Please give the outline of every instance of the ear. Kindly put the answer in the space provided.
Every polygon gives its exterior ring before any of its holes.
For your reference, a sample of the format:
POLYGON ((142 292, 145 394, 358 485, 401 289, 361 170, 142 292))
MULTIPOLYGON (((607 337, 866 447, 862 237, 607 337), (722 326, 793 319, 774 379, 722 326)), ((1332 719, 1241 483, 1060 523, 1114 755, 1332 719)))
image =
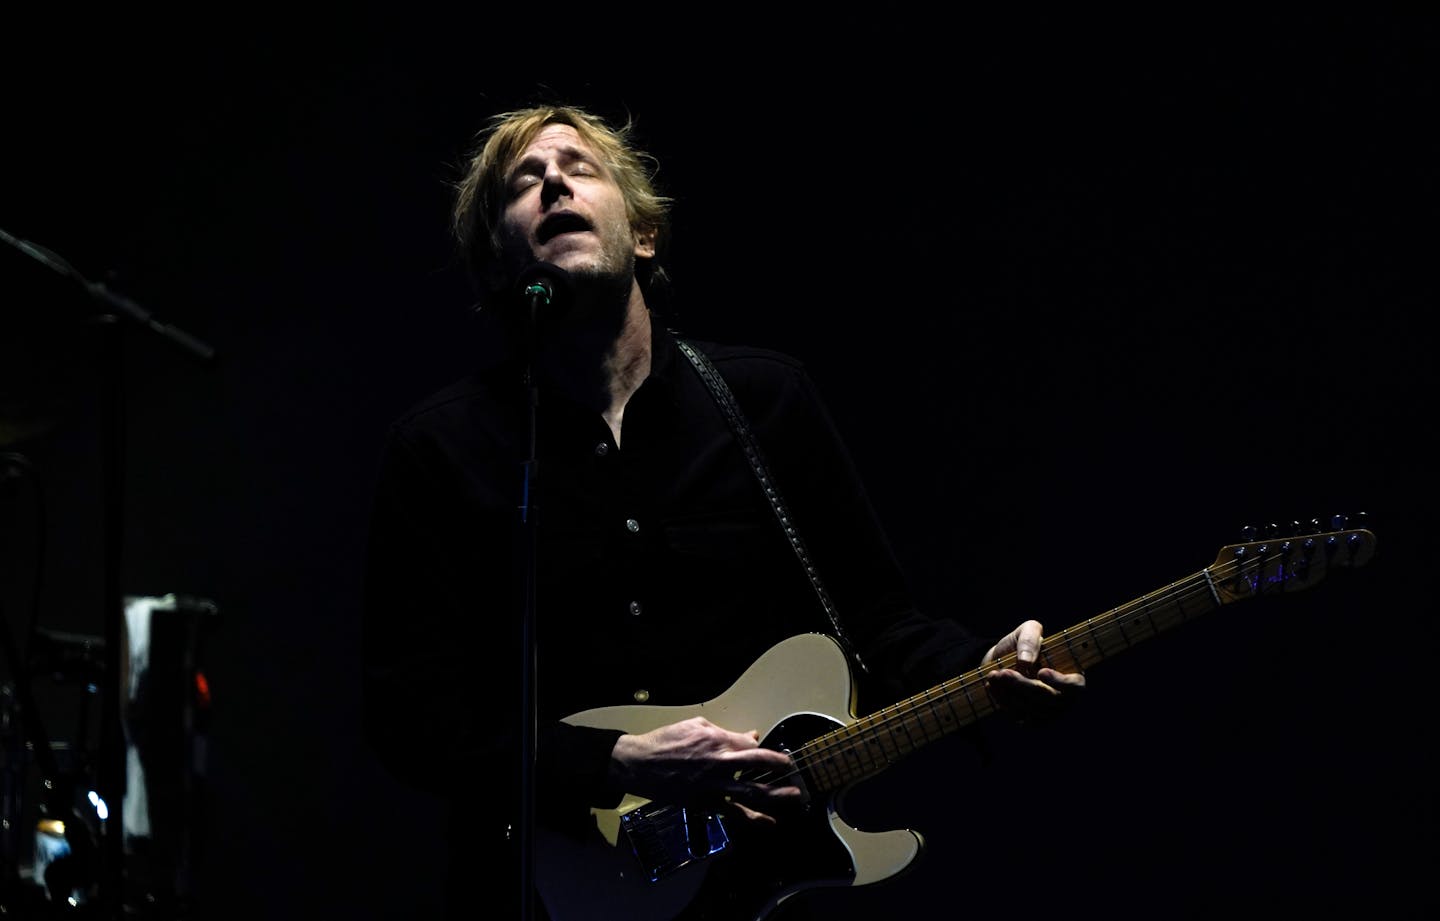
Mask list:
POLYGON ((654 258, 656 251, 657 231, 654 227, 635 229, 634 234, 635 241, 634 256, 641 258, 654 258))

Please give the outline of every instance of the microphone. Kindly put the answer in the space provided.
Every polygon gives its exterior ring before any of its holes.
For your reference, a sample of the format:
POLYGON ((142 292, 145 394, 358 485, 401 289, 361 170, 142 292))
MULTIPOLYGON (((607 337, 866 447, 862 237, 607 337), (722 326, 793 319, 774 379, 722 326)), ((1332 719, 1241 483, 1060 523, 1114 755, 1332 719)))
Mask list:
POLYGON ((534 311, 547 308, 553 311, 565 308, 572 301, 573 281, 567 271, 549 262, 537 261, 525 269, 518 278, 515 290, 520 300, 534 311))

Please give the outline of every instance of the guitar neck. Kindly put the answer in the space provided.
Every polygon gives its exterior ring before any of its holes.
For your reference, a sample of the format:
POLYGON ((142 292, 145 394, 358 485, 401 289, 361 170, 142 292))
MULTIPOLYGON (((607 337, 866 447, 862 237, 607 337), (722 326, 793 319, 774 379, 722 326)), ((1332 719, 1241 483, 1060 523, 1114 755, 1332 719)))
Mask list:
MULTIPOLYGON (((792 755, 809 776, 813 789, 826 793, 835 791, 874 774, 925 745, 972 724, 998 709, 985 681, 986 669, 976 668, 813 740, 792 755)), ((1045 638, 1039 664, 1064 672, 1083 671, 1145 640, 1219 607, 1221 603, 1210 582, 1208 571, 1203 571, 1045 638)))
POLYGON ((1137 644, 1219 607, 1222 602, 1211 582, 1209 570, 1202 571, 1047 638, 1041 650, 1041 665, 1065 672, 1085 670, 1137 644))
MULTIPOLYGON (((1308 588, 1321 579, 1330 566, 1362 566, 1374 552, 1374 535, 1367 530, 1351 530, 1270 543, 1256 542, 1225 547, 1210 567, 1044 639, 1039 665, 1065 672, 1083 671, 1144 641, 1233 601, 1308 588)), ((1014 654, 966 673, 814 739, 792 754, 814 792, 831 793, 872 775, 922 747, 971 724, 999 709, 984 680, 987 671, 1014 665, 1014 654)))

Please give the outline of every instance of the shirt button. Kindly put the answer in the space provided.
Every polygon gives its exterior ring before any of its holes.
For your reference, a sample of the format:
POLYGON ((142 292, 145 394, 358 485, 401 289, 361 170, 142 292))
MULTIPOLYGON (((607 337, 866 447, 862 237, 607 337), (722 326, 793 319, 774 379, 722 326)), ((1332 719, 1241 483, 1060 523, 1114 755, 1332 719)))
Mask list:
POLYGON ((597 457, 603 457, 607 455, 609 451, 609 444, 606 442, 601 442, 596 445, 594 452, 597 457))
POLYGON ((638 703, 643 703, 649 700, 650 695, 647 689, 637 689, 633 694, 633 699, 638 703))
POLYGON ((635 519, 631 518, 632 519, 627 519, 625 525, 628 531, 632 533, 637 533, 640 528, 639 522, 635 519))
POLYGON ((642 612, 642 606, 640 602, 636 601, 631 601, 628 606, 630 614, 638 617, 642 612))

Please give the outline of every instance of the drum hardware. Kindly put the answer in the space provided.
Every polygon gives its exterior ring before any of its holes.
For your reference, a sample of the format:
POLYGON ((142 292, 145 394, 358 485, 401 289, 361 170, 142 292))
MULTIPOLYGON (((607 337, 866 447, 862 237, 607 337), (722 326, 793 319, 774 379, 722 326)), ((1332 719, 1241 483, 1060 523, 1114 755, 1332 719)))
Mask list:
MULTIPOLYGON (((60 772, 51 739, 32 700, 29 663, 17 648, 0 608, 1 642, 13 680, 14 728, 23 743, 24 756, 19 764, 6 764, 6 770, 21 770, 32 762, 46 783, 44 800, 48 818, 64 821, 64 838, 72 845, 67 855, 53 855, 45 875, 56 874, 58 888, 50 894, 79 901, 69 878, 59 879, 74 870, 92 871, 87 837, 80 834, 90 819, 83 811, 72 815, 75 789, 86 789, 81 801, 88 804, 91 789, 101 803, 107 797, 117 809, 126 795, 131 752, 127 737, 127 663, 124 636, 128 601, 122 591, 120 562, 124 540, 123 470, 125 419, 124 329, 133 323, 204 362, 214 360, 215 350, 206 343, 156 316, 128 297, 84 276, 66 259, 43 246, 0 230, 0 241, 26 258, 22 262, 48 270, 44 275, 74 284, 92 309, 85 311, 101 339, 96 367, 99 375, 99 450, 102 503, 98 513, 103 540, 101 558, 103 641, 90 650, 77 648, 54 635, 36 640, 37 648, 52 640, 50 652, 62 654, 62 674, 92 673, 101 704, 98 746, 86 765, 85 782, 60 772), (98 670, 89 655, 96 649, 101 656, 98 670)), ((120 917, 125 899, 125 834, 99 834, 94 887, 86 878, 78 888, 108 917, 120 917)), ((8 444, 29 438, 54 423, 45 407, 0 403, 0 443, 8 444)), ((25 475, 25 467, 0 467, 0 483, 25 475)), ((57 312, 46 302, 31 310, 26 318, 47 318, 57 312)), ((7 865, 0 898, 5 899, 17 874, 7 865)), ((42 833, 49 844, 61 826, 49 824, 42 833)))
POLYGON ((127 597, 124 667, 126 692, 127 788, 122 803, 107 803, 96 789, 99 763, 89 713, 105 681, 103 638, 40 628, 30 651, 27 681, 0 685, 0 847, 5 883, 0 889, 0 913, 29 917, 68 917, 64 912, 103 912, 103 847, 114 834, 124 843, 123 906, 133 916, 169 919, 189 897, 195 817, 208 727, 209 680, 200 667, 200 643, 219 611, 207 598, 173 595, 127 597), (77 690, 81 704, 72 741, 38 736, 23 717, 22 698, 34 702, 37 678, 48 688, 77 690))

